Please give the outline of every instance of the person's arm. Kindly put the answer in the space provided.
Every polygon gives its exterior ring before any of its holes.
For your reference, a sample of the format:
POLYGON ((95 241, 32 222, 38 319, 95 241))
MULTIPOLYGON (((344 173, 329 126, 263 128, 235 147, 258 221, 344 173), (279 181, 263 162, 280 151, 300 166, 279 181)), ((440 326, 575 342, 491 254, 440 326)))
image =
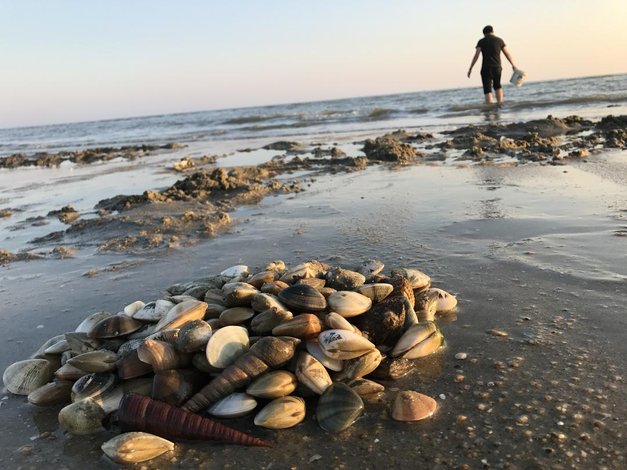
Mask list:
POLYGON ((481 52, 481 48, 477 47, 473 58, 469 69, 467 74, 468 78, 470 78, 472 69, 478 59, 481 52))
POLYGON ((510 53, 508 50, 506 46, 505 45, 502 49, 502 51, 514 70, 518 69, 517 68, 514 63, 510 53))

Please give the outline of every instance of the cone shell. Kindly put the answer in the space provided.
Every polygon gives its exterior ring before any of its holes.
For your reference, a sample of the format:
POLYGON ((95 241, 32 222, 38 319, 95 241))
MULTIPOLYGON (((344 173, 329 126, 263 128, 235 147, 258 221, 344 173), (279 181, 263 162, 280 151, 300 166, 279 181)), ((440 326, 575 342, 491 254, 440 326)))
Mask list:
POLYGON ((393 419, 397 421, 417 421, 428 418, 433 415, 437 408, 437 403, 433 398, 414 391, 402 391, 397 396, 392 406, 392 410, 391 414, 393 419))
POLYGON ((40 406, 52 406, 62 404, 66 404, 71 402, 71 393, 73 382, 65 380, 66 381, 61 381, 51 382, 40 387, 30 393, 27 398, 30 404, 40 406))
POLYGON ((358 417, 363 413, 364 405, 360 396, 348 386, 340 381, 327 388, 325 392, 320 398, 318 402, 316 414, 317 420, 321 428, 328 432, 335 433, 346 429, 351 426, 358 417))
POLYGON ((218 369, 222 369, 226 368, 246 352, 249 347, 249 337, 246 329, 240 326, 227 326, 217 330, 208 341, 206 351, 207 360, 211 366, 218 369))
POLYGON ((130 432, 118 435, 102 444, 101 448, 106 455, 117 463, 126 464, 130 464, 144 462, 155 458, 169 451, 173 451, 175 446, 172 442, 152 434, 141 432, 130 432))
POLYGON ((327 302, 330 309, 335 312, 346 318, 353 317, 364 313, 369 310, 372 304, 372 300, 369 298, 357 292, 349 291, 338 291, 327 297, 327 302))
POLYGON ((324 353, 331 358, 343 360, 355 358, 364 354, 375 348, 375 345, 363 337, 356 333, 343 330, 333 329, 324 331, 318 336, 319 343, 324 353))
POLYGON ((115 338, 121 336, 129 335, 143 327, 144 323, 123 314, 118 314, 105 318, 96 324, 88 333, 89 338, 102 339, 115 338))
POLYGON ((280 301, 289 307, 299 311, 316 312, 325 310, 327 306, 326 298, 317 290, 309 285, 301 284, 297 284, 286 288, 279 292, 278 296, 280 301))
POLYGON ((291 312, 284 310, 279 310, 275 308, 272 308, 257 315, 251 320, 250 327, 252 331, 257 334, 266 334, 271 332, 273 328, 284 322, 291 320, 293 316, 291 312))
POLYGON ((246 389, 246 393, 257 398, 273 399, 289 395, 296 389, 298 382, 296 376, 291 372, 284 370, 276 370, 264 374, 256 378, 246 389))
POLYGON ((9 392, 20 395, 27 395, 47 383, 52 379, 54 371, 54 367, 52 363, 45 359, 30 359, 19 361, 7 367, 3 374, 3 381, 9 392))
POLYGON ((67 433, 79 435, 84 435, 96 433, 104 430, 102 425, 102 421, 105 416, 105 410, 95 401, 89 398, 71 404, 61 409, 58 415, 59 423, 67 433))
POLYGON ((180 303, 174 306, 155 326, 155 331, 159 330, 174 329, 179 328, 186 323, 190 321, 203 319, 207 307, 207 303, 199 301, 195 299, 191 299, 180 303))
POLYGON ((210 415, 221 418, 238 418, 246 415, 256 408, 257 402, 253 397, 245 393, 232 393, 211 405, 207 410, 210 415))
POLYGON ((407 359, 414 359, 425 356, 434 352, 443 344, 443 338, 434 322, 423 322, 412 326, 403 334, 391 352, 392 357, 402 356, 407 359))
POLYGON ((387 283, 369 283, 371 284, 366 284, 356 287, 354 291, 363 295, 371 299, 375 303, 380 302, 389 296, 392 292, 394 288, 391 284, 387 283))
POLYGON ((304 420, 306 413, 305 401, 301 397, 288 396, 278 398, 269 403, 256 414, 254 421, 255 425, 271 429, 285 429, 290 428, 298 424, 304 420))
POLYGON ((309 339, 317 337, 322 330, 324 326, 323 324, 317 316, 312 314, 300 314, 285 322, 284 322, 273 328, 272 333, 275 336, 289 336, 301 339, 309 339))
POLYGON ((297 360, 295 373, 299 382, 307 386, 310 390, 319 395, 321 395, 333 382, 326 369, 321 363, 310 354, 305 352, 301 352, 297 360))

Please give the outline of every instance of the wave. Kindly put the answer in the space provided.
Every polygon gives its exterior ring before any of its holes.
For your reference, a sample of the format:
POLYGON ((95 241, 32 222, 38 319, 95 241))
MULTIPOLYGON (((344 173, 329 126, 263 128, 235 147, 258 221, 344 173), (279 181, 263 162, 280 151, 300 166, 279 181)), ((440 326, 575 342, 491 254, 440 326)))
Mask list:
POLYGON ((374 108, 369 112, 368 116, 368 120, 381 120, 389 118, 395 111, 395 110, 384 108, 374 108))
POLYGON ((222 122, 223 124, 232 125, 238 125, 254 123, 267 121, 277 119, 285 116, 281 115, 250 115, 248 116, 238 117, 236 118, 228 119, 222 122))

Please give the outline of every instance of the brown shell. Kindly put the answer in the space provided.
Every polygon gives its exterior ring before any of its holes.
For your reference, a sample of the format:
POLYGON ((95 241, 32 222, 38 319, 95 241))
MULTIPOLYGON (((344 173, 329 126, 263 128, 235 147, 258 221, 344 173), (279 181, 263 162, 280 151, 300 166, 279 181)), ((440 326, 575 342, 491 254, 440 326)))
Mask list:
POLYGON ((122 379, 126 380, 142 376, 153 372, 153 368, 151 364, 144 362, 139 359, 137 350, 133 350, 122 358, 116 362, 118 376, 122 379))
POLYGON ((90 338, 102 339, 113 338, 130 334, 141 328, 146 324, 126 315, 113 315, 102 320, 96 324, 88 334, 90 338))
POLYGON ((151 395, 153 399, 165 402, 175 406, 180 406, 202 388, 202 385, 206 383, 206 375, 198 371, 189 369, 172 369, 157 372, 153 380, 152 391, 151 395))
POLYGON ((279 292, 278 296, 281 301, 288 306, 296 310, 303 311, 316 312, 325 310, 327 306, 326 298, 316 289, 306 284, 297 284, 288 287, 279 292))
POLYGON ((271 330, 274 336, 289 336, 302 339, 311 339, 317 337, 319 333, 323 330, 324 325, 316 315, 307 313, 298 315, 287 321, 280 324, 271 330))
POLYGON ((409 301, 412 306, 415 305, 415 299, 414 292, 412 286, 410 282, 407 278, 399 276, 394 276, 388 281, 393 286, 393 290, 389 297, 389 298, 400 295, 405 296, 409 301))
POLYGON ((155 371, 170 369, 175 369, 185 367, 191 364, 191 355, 177 350, 174 345, 162 341, 147 339, 137 348, 138 357, 140 360, 151 365, 155 371))

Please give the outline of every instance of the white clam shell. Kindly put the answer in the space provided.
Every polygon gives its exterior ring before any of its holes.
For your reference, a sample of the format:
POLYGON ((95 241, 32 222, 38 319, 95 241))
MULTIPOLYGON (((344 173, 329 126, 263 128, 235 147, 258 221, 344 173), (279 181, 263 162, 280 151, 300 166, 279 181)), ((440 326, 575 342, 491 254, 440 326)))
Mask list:
POLYGON ((341 360, 332 358, 326 355, 322 349, 318 341, 306 341, 306 348, 309 353, 319 361, 328 369, 334 371, 341 371, 343 367, 343 361, 341 360))
POLYGON ((372 300, 369 298, 357 292, 351 291, 338 291, 333 293, 327 298, 327 302, 330 309, 335 312, 346 318, 353 317, 364 313, 369 310, 372 304, 372 300))
POLYGON ((3 381, 9 392, 20 395, 27 395, 35 390, 51 381, 54 371, 54 367, 50 361, 43 359, 29 359, 14 363, 8 367, 3 374, 3 381))
POLYGON ((304 420, 306 413, 305 401, 301 397, 288 396, 276 399, 269 403, 256 414, 254 421, 255 425, 271 429, 285 429, 290 428, 298 424, 304 420))
POLYGON ((334 329, 322 331, 318 337, 319 343, 324 353, 329 357, 342 360, 351 359, 362 355, 375 348, 375 345, 365 338, 356 333, 344 330, 334 329))
POLYGON ((438 288, 432 288, 431 290, 437 291, 438 297, 436 311, 439 312, 445 312, 451 310, 457 306, 457 300, 455 296, 442 289, 438 288))
POLYGON ((232 278, 239 277, 244 277, 248 276, 249 272, 248 266, 244 265, 235 265, 223 270, 219 275, 232 278))
POLYGON ((101 448, 106 455, 116 462, 124 464, 140 463, 157 457, 166 452, 174 450, 175 444, 167 440, 149 433, 139 432, 131 432, 118 435, 102 444, 101 448))
POLYGON ((142 309, 146 304, 142 301, 137 300, 129 304, 124 307, 123 312, 126 315, 133 317, 135 313, 142 309))
POLYGON ((145 305, 139 310, 132 315, 134 319, 151 322, 159 322, 175 305, 174 303, 167 300, 160 299, 153 302, 150 302, 145 305))
POLYGON ((208 413, 215 417, 226 418, 235 418, 244 416, 256 408, 257 404, 255 398, 245 393, 236 392, 229 395, 216 402, 207 409, 208 413))
POLYGON ((328 372, 322 363, 310 354, 305 352, 301 352, 298 358, 295 371, 296 376, 300 382, 316 394, 321 395, 333 382, 328 372))
POLYGON ((177 328, 190 321, 199 319, 203 319, 207 307, 207 303, 192 299, 179 303, 169 310, 167 314, 154 326, 154 332, 163 329, 172 329, 177 328))
POLYGON ((220 369, 226 368, 249 349, 249 338, 246 328, 239 326, 226 326, 215 331, 208 341, 206 351, 206 356, 209 363, 212 367, 220 369))

